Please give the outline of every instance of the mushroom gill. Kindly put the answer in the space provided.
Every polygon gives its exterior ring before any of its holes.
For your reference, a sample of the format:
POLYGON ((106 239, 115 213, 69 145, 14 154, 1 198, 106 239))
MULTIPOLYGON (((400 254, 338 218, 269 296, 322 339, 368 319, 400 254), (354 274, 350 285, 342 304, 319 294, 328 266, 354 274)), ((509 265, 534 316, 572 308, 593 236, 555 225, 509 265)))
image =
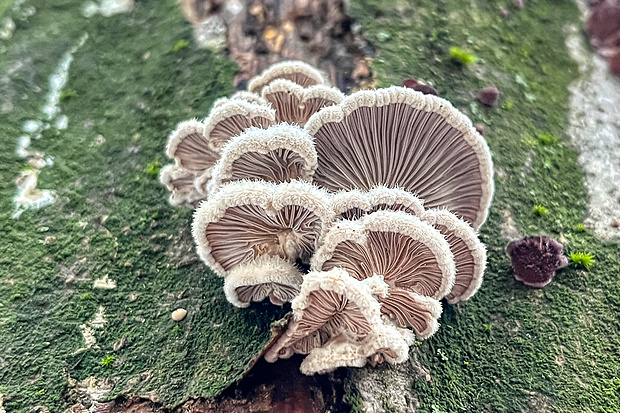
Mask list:
POLYGON ((260 302, 268 298, 273 305, 280 305, 292 301, 299 293, 303 278, 302 272, 291 262, 276 256, 262 256, 252 261, 234 266, 225 277, 224 284, 224 291, 229 302, 238 307, 247 307, 252 301, 260 302))
POLYGON ((331 205, 336 216, 346 219, 358 219, 370 213, 380 210, 385 210, 402 211, 419 217, 423 215, 424 211, 423 200, 419 199, 413 194, 399 188, 390 188, 379 185, 367 191, 358 190, 341 191, 333 195, 331 205))
POLYGON ((331 106, 339 103, 344 99, 344 95, 338 90, 334 88, 322 85, 316 85, 305 88, 295 83, 285 79, 276 79, 262 89, 262 95, 263 99, 269 102, 276 111, 276 118, 278 122, 286 122, 303 126, 312 115, 324 107, 331 106))
POLYGON ((367 358, 373 356, 378 350, 391 351, 400 360, 407 357, 407 344, 398 331, 393 330, 389 340, 384 339, 389 335, 385 330, 395 326, 385 323, 381 317, 380 306, 374 297, 386 295, 387 286, 380 277, 374 277, 361 281, 355 279, 342 269, 334 269, 326 272, 311 272, 305 276, 299 295, 292 302, 293 317, 284 333, 265 353, 265 359, 270 362, 274 362, 279 358, 289 358, 293 353, 314 354, 310 361, 315 366, 301 371, 307 374, 322 371, 329 371, 344 365, 364 365, 367 358), (333 353, 340 354, 343 349, 352 357, 332 357, 333 353))
POLYGON ((334 268, 342 268, 359 281, 378 274, 384 277, 385 281, 390 287, 388 297, 378 299, 382 304, 381 310, 395 321, 399 327, 412 326, 419 337, 426 338, 433 334, 438 328, 437 320, 441 312, 441 306, 438 300, 450 292, 455 278, 455 264, 448 244, 438 230, 414 216, 400 211, 377 211, 357 220, 352 221, 344 220, 335 222, 324 236, 322 245, 313 257, 311 264, 312 269, 325 271, 334 268))
POLYGON ((268 106, 264 106, 242 100, 230 100, 213 108, 205 122, 204 133, 207 139, 215 148, 219 149, 227 143, 231 138, 240 134, 247 129, 253 127, 267 128, 275 123, 275 111, 268 106))
POLYGON ((317 69, 301 61, 285 61, 275 64, 269 67, 259 75, 255 77, 249 82, 248 89, 250 92, 260 94, 263 88, 276 79, 286 79, 303 87, 307 87, 315 85, 326 84, 325 80, 317 69))
POLYGON ((445 297, 450 304, 468 300, 475 294, 482 284, 484 271, 486 267, 486 249, 471 226, 448 211, 437 210, 427 210, 422 217, 423 221, 427 222, 437 229, 446 237, 455 260, 456 270, 455 282, 449 294, 445 297))
POLYGON ((259 180, 274 182, 286 182, 297 179, 310 181, 317 164, 317 157, 312 138, 305 131, 299 127, 282 123, 270 127, 266 129, 252 128, 248 129, 240 135, 232 138, 222 149, 221 157, 213 169, 212 178, 208 186, 208 194, 215 193, 220 186, 225 183, 242 179, 259 180))
POLYGON ((324 226, 332 220, 332 213, 328 206, 328 200, 325 193, 307 182, 295 181, 278 184, 258 181, 236 181, 223 186, 215 195, 201 205, 195 212, 192 231, 199 256, 217 275, 224 276, 236 266, 253 261, 261 256, 279 257, 293 263, 298 259, 307 262, 317 246, 318 238, 324 226))
POLYGON ((484 138, 477 133, 469 119, 444 99, 400 87, 391 87, 386 89, 356 92, 343 100, 340 104, 323 108, 309 119, 304 128, 315 138, 319 162, 314 179, 316 183, 333 193, 343 189, 370 189, 377 185, 401 188, 422 198, 427 208, 444 207, 469 222, 477 230, 486 220, 493 191, 493 176, 490 152, 484 138))

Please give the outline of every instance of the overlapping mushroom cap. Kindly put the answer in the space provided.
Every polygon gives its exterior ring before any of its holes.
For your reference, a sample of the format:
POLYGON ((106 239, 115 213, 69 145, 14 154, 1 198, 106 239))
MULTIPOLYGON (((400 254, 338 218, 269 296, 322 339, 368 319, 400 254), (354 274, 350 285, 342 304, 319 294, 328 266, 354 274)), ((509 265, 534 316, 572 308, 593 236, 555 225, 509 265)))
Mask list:
POLYGON ((438 319, 441 313, 441 306, 438 300, 444 297, 451 290, 455 277, 455 266, 449 245, 438 230, 414 216, 403 212, 389 211, 377 211, 358 220, 344 220, 336 222, 327 232, 319 249, 313 257, 311 264, 312 269, 325 271, 334 268, 342 268, 355 278, 361 280, 380 274, 390 286, 388 296, 377 300, 382 303, 381 311, 394 319, 400 327, 413 327, 419 337, 425 338, 435 333, 438 327, 438 319))
POLYGON ((311 272, 306 275, 300 293, 292 302, 293 317, 284 333, 266 352, 265 359, 270 362, 274 362, 279 358, 289 358, 293 353, 310 354, 302 364, 301 369, 305 374, 330 371, 342 366, 363 366, 367 361, 380 353, 380 357, 384 357, 395 362, 402 362, 408 357, 408 343, 395 326, 385 322, 381 317, 380 306, 374 297, 387 294, 387 286, 379 275, 360 281, 350 276, 345 270, 337 268, 324 272, 311 272))
POLYGON ((370 189, 377 185, 402 188, 417 195, 427 208, 444 207, 466 220, 477 230, 486 220, 493 191, 492 164, 490 153, 485 141, 475 130, 470 120, 444 99, 400 87, 358 92, 344 99, 340 104, 324 108, 310 118, 305 127, 315 139, 319 162, 315 176, 315 182, 330 191, 335 192, 344 189, 370 189))
MULTIPOLYGON (((225 284, 232 281, 237 289, 249 283, 242 279, 254 277, 272 284, 284 284, 299 289, 299 277, 294 265, 297 260, 308 262, 317 245, 323 227, 333 219, 325 192, 306 182, 294 181, 278 184, 260 181, 237 181, 224 186, 211 198, 201 204, 194 214, 193 233, 199 256, 218 275, 225 277, 225 284), (267 260, 263 257, 281 258, 290 264, 291 273, 289 277, 272 278, 268 267, 276 265, 273 260, 267 260)), ((259 292, 246 292, 243 297, 259 297, 259 292)), ((231 287, 226 286, 229 297, 233 295, 231 287)), ((254 289, 260 288, 261 282, 254 282, 254 289)), ((277 263, 278 272, 282 272, 282 263, 277 263)), ((238 305, 241 297, 231 300, 238 305)))
POLYGON ((350 219, 358 219, 374 211, 381 210, 388 210, 403 211, 418 217, 423 221, 428 223, 444 235, 449 244, 456 266, 456 274, 454 286, 446 296, 447 301, 452 304, 469 299, 478 289, 481 285, 486 264, 486 250, 471 226, 446 209, 435 209, 425 210, 422 205, 422 201, 412 194, 401 189, 379 186, 367 191, 356 190, 348 191, 343 191, 334 195, 332 199, 332 208, 337 216, 350 219))
POLYGON ((304 62, 300 61, 285 61, 275 64, 266 69, 264 72, 254 78, 249 82, 248 89, 250 92, 260 94, 265 86, 277 79, 283 79, 288 80, 303 87, 307 87, 315 85, 322 85, 327 82, 318 70, 304 62))
POLYGON ((317 157, 312 138, 302 129, 296 126, 283 123, 265 129, 257 128, 249 128, 238 136, 232 138, 222 149, 220 158, 213 169, 211 178, 208 184, 208 193, 215 193, 219 187, 228 182, 242 179, 257 180, 263 180, 273 182, 286 182, 297 179, 310 181, 317 164, 317 157))

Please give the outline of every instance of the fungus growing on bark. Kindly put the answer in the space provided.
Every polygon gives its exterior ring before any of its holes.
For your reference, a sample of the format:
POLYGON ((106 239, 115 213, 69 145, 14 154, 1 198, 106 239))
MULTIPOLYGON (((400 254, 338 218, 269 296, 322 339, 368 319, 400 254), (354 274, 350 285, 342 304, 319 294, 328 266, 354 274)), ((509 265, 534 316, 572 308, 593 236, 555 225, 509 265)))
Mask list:
POLYGON ((364 280, 378 274, 382 276, 390 287, 388 297, 378 299, 382 305, 381 311, 391 317, 399 327, 413 327, 417 335, 422 338, 430 337, 437 330, 441 307, 438 301, 449 293, 455 281, 455 265, 449 245, 438 230, 414 216, 400 211, 377 211, 358 220, 350 221, 344 220, 334 223, 324 236, 322 245, 312 258, 311 269, 319 271, 326 271, 335 268, 343 268, 353 277, 359 280, 364 280))
MULTIPOLYGON (((224 277, 232 274, 231 282, 237 290, 237 298, 231 301, 237 305, 246 297, 261 297, 261 284, 268 283, 275 288, 280 284, 293 288, 299 288, 299 271, 292 265, 298 260, 308 262, 317 245, 318 239, 325 226, 333 220, 326 193, 306 182, 295 181, 278 184, 258 181, 236 181, 224 186, 207 201, 202 203, 195 213, 192 230, 199 257, 217 274, 224 277), (291 264, 291 272, 288 276, 282 275, 280 282, 270 271, 276 263, 264 257, 279 258, 291 264), (253 286, 255 291, 238 291, 242 286, 253 286), (247 281, 253 276, 259 278, 253 282, 247 281)), ((290 294, 285 291, 279 293, 268 293, 279 300, 290 294)), ((282 265, 278 263, 278 274, 282 273, 282 265)), ((229 292, 228 297, 235 296, 229 292)))
POLYGON ((276 79, 262 89, 262 96, 265 101, 269 102, 276 111, 276 118, 278 122, 286 122, 303 126, 312 115, 324 107, 331 106, 339 103, 344 99, 344 95, 338 90, 334 88, 322 85, 316 85, 305 88, 291 81, 284 79, 276 79))
POLYGON ((428 208, 445 207, 471 224, 477 230, 486 220, 493 192, 492 161, 486 141, 475 130, 470 120, 447 101, 436 96, 426 95, 403 87, 392 87, 387 89, 357 92, 344 99, 340 104, 324 108, 310 118, 305 127, 314 138, 319 162, 313 181, 333 193, 343 189, 370 189, 377 185, 402 188, 419 196, 428 208))
POLYGON ((311 272, 305 276, 299 295, 292 302, 293 317, 284 333, 265 353, 265 359, 271 363, 280 358, 287 358, 296 353, 311 355, 301 364, 301 371, 305 374, 331 371, 340 366, 364 366, 368 358, 372 358, 379 353, 390 362, 403 362, 408 356, 408 342, 393 325, 385 323, 381 317, 380 306, 374 297, 387 295, 387 286, 379 275, 360 281, 350 276, 345 270, 337 268, 327 272, 311 272))
POLYGON ((251 80, 247 88, 251 92, 260 94, 263 88, 276 79, 287 79, 303 87, 307 87, 315 85, 326 84, 325 80, 319 71, 313 67, 301 61, 284 61, 273 65, 268 68, 262 73, 251 80))
POLYGON ((563 245, 551 238, 543 236, 532 236, 520 240, 511 242, 507 247, 507 252, 511 259, 515 278, 516 279, 531 287, 542 288, 551 282, 554 277, 557 270, 568 266, 568 259, 563 253, 563 245))
POLYGON ((223 183, 244 179, 263 180, 273 182, 286 182, 297 179, 310 181, 317 164, 317 157, 312 138, 302 129, 296 126, 282 123, 270 127, 266 129, 250 128, 238 136, 232 138, 222 149, 220 158, 213 169, 211 180, 208 185, 208 193, 213 195, 223 183))

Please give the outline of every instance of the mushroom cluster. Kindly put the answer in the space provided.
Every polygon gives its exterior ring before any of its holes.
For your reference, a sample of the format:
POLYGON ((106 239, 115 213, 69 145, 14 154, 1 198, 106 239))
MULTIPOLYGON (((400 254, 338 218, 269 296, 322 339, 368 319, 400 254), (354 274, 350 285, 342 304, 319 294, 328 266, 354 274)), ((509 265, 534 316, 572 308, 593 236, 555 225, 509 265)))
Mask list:
POLYGON ((163 169, 160 180, 171 191, 170 203, 196 206, 192 230, 200 258, 223 279, 226 298, 238 308, 267 299, 276 306, 290 301, 293 312, 285 329, 264 353, 270 363, 296 353, 307 355, 300 368, 304 374, 324 373, 342 366, 404 362, 413 340, 428 338, 437 331, 444 297, 451 304, 469 299, 480 287, 486 263, 486 251, 476 232, 486 220, 493 192, 493 166, 488 146, 469 119, 444 99, 401 87, 356 92, 346 97, 328 84, 319 71, 301 62, 282 62, 271 67, 249 83, 249 90, 216 101, 207 119, 184 122, 171 134, 166 151, 175 163, 163 169))

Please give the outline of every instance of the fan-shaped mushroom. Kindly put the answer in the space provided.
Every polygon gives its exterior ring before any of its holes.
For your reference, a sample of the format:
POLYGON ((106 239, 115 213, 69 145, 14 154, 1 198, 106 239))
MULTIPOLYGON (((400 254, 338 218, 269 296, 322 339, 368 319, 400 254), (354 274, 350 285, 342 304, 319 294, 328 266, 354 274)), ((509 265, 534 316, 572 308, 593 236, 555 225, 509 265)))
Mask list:
POLYGON ((254 180, 259 179, 272 182, 284 182, 298 179, 310 181, 317 164, 317 157, 312 138, 302 129, 296 126, 282 123, 270 127, 266 129, 252 128, 233 138, 222 148, 221 157, 213 169, 212 178, 208 186, 208 193, 212 194, 224 183, 237 180, 246 179, 254 180))
POLYGON ((247 307, 251 301, 260 302, 268 297, 273 305, 282 305, 293 300, 298 294, 303 280, 303 276, 299 269, 289 261, 276 256, 261 256, 254 260, 234 266, 225 277, 224 290, 228 301, 238 307, 247 307))
POLYGON ((207 139, 215 148, 219 149, 227 143, 231 138, 240 134, 247 129, 253 127, 267 128, 275 123, 275 111, 269 107, 252 103, 242 100, 230 100, 212 109, 212 110, 205 122, 204 134, 207 139))
POLYGON ((424 214, 423 200, 419 199, 413 194, 399 188, 390 188, 379 185, 367 191, 357 189, 346 191, 341 191, 335 194, 332 198, 331 206, 336 216, 346 219, 358 219, 370 213, 380 210, 384 210, 403 211, 419 217, 424 214))
POLYGON ((445 207, 472 224, 477 229, 483 224, 487 216, 493 191, 492 160, 486 142, 475 130, 470 120, 444 99, 400 87, 393 87, 385 89, 357 92, 343 100, 340 104, 323 108, 309 119, 305 127, 315 139, 319 162, 314 179, 317 184, 333 192, 345 189, 370 189, 379 184, 391 187, 398 187, 417 194, 424 201, 426 208, 445 207))
POLYGON ((318 70, 311 66, 301 61, 285 61, 272 65, 259 75, 253 78, 248 85, 248 91, 260 94, 262 89, 276 79, 287 79, 303 87, 306 87, 314 85, 325 84, 325 80, 318 70))
MULTIPOLYGON (((224 186, 212 197, 207 201, 202 203, 195 213, 192 230, 199 256, 218 275, 225 276, 239 265, 254 262, 260 257, 278 257, 292 264, 299 260, 307 262, 317 246, 319 235, 332 219, 332 213, 328 206, 327 195, 321 190, 307 182, 295 181, 278 184, 258 181, 236 181, 224 186)), ((237 270, 236 274, 244 277, 251 272, 252 267, 248 266, 237 270)), ((256 270, 256 274, 266 274, 266 270, 256 270)), ((234 281, 237 289, 242 285, 238 281, 234 281)), ((267 277, 265 282, 275 282, 267 277)))
POLYGON ((311 264, 312 269, 325 271, 337 267, 344 268, 349 274, 357 279, 362 280, 377 274, 382 275, 390 287, 388 298, 378 298, 382 305, 382 311, 390 316, 402 327, 412 326, 419 337, 426 338, 433 334, 438 327, 437 320, 441 312, 441 306, 438 300, 450 292, 455 278, 455 265, 449 245, 438 230, 414 216, 400 211, 377 211, 358 220, 352 221, 343 220, 337 222, 328 230, 323 239, 323 244, 313 257, 311 264))
POLYGON ((338 90, 334 88, 322 85, 316 85, 305 88, 291 81, 284 79, 276 79, 262 89, 262 96, 276 111, 276 118, 278 122, 285 122, 297 124, 303 126, 312 115, 324 107, 331 106, 339 103, 344 99, 344 95, 338 90))
POLYGON ((389 355, 388 360, 395 362, 404 361, 407 357, 408 344, 400 333, 393 325, 385 323, 381 317, 380 307, 374 296, 386 296, 387 286, 379 275, 360 281, 350 276, 345 270, 337 268, 326 272, 311 272, 305 276, 300 293, 292 302, 293 317, 284 333, 265 353, 265 359, 270 362, 274 362, 279 358, 289 358, 293 353, 312 354, 308 362, 302 365, 302 371, 306 374, 329 371, 341 366, 350 365, 363 366, 369 358, 381 351, 389 355))
POLYGON ((432 225, 444 235, 450 246, 456 266, 456 273, 455 282, 449 294, 445 297, 450 304, 467 300, 473 296, 481 286, 486 265, 486 249, 470 225, 447 210, 439 209, 425 211, 422 220, 432 225))

